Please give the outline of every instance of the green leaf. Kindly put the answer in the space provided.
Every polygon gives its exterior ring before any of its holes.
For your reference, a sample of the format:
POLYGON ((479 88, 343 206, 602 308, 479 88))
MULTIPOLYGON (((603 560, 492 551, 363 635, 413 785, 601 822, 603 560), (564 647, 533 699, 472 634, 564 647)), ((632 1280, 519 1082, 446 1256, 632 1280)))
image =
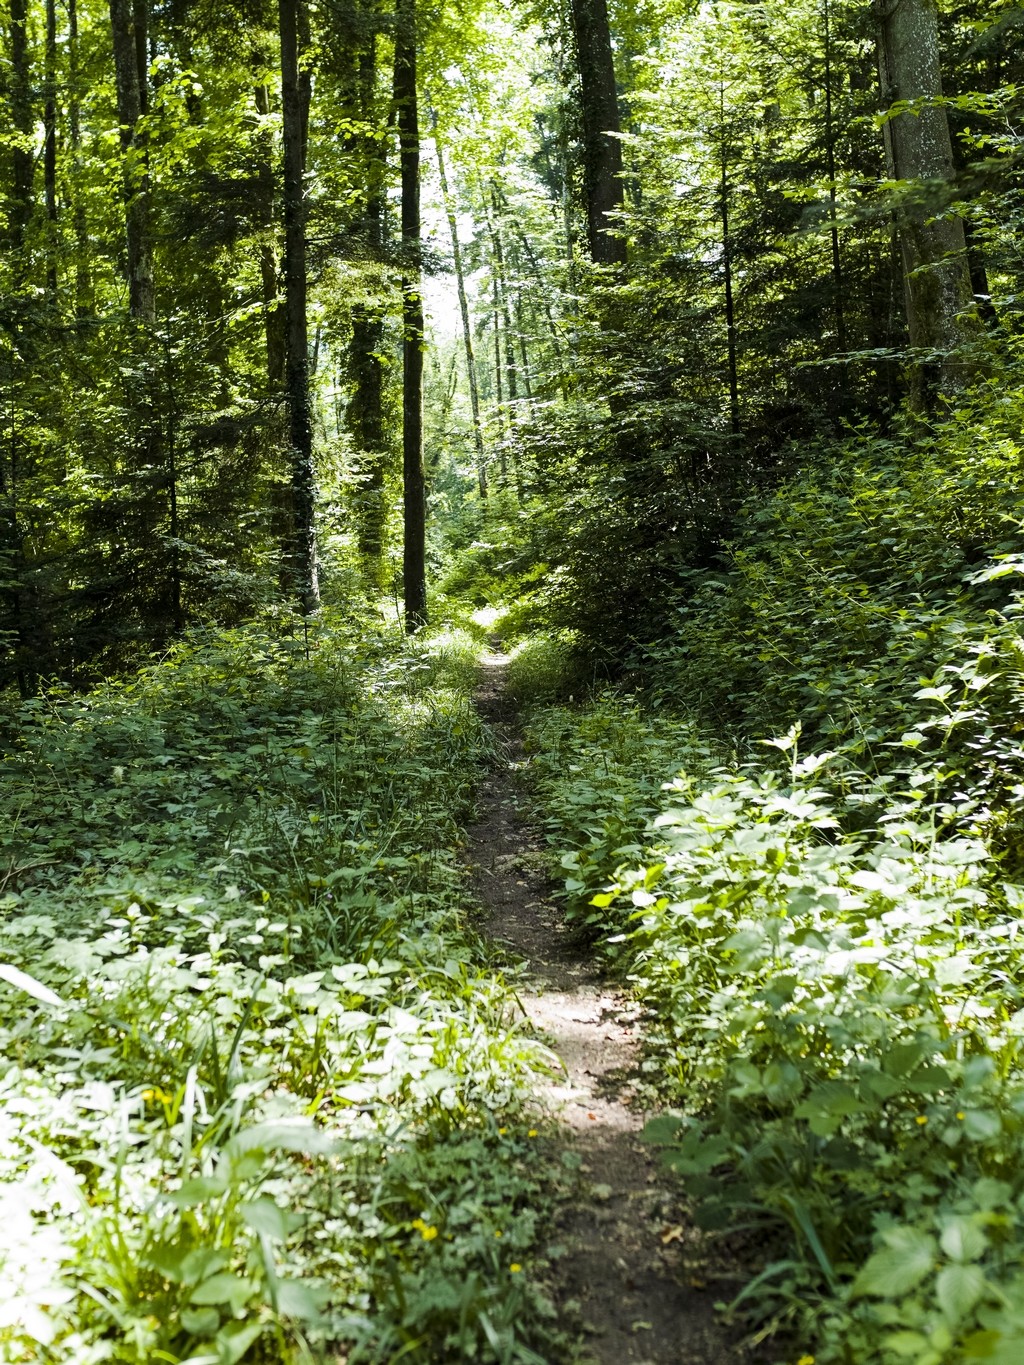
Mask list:
POLYGON ((861 1269, 854 1282, 853 1291, 855 1296, 868 1295, 889 1299, 901 1297, 918 1285, 933 1268, 937 1250, 935 1238, 912 1227, 895 1227, 882 1234, 885 1245, 873 1254, 861 1269))
POLYGON ((676 1138, 681 1128, 685 1127, 685 1122, 682 1118, 669 1114, 661 1114, 651 1119, 645 1124, 641 1135, 643 1141, 656 1145, 666 1145, 672 1143, 676 1138))
POLYGON ((191 1295, 190 1302, 197 1305, 228 1306, 233 1314, 240 1313, 253 1294, 255 1287, 253 1282, 229 1271, 214 1275, 197 1286, 191 1295))
POLYGON ((276 1291, 278 1310, 282 1316, 298 1318, 307 1322, 315 1321, 320 1317, 326 1302, 329 1291, 323 1287, 315 1287, 293 1279, 278 1281, 276 1291))
POLYGON ((237 1133, 225 1146, 224 1151, 231 1158, 255 1151, 270 1152, 289 1152, 304 1155, 321 1155, 330 1153, 336 1149, 336 1142, 330 1135, 305 1118, 267 1120, 237 1133))
POLYGON ((899 1357, 919 1361, 928 1347, 928 1339, 919 1333, 906 1330, 896 1332, 887 1336, 884 1343, 887 1350, 899 1357))
POLYGON ((985 1275, 980 1266, 958 1264, 945 1267, 938 1275, 936 1283, 937 1298, 943 1313, 952 1321, 959 1321, 970 1313, 984 1294, 986 1285, 985 1275))
POLYGON ((944 1253, 952 1260, 959 1262, 976 1261, 984 1255, 988 1244, 988 1240, 983 1229, 974 1219, 967 1217, 957 1217, 944 1224, 940 1237, 940 1244, 944 1253))
POLYGON ((279 1207, 271 1198, 262 1197, 250 1202, 243 1202, 237 1208, 244 1222, 254 1231, 273 1240, 282 1241, 286 1240, 289 1233, 289 1220, 287 1212, 279 1207))
POLYGON ((195 1336, 212 1336, 217 1330, 221 1321, 221 1316, 214 1307, 205 1307, 198 1309, 183 1308, 181 1312, 181 1323, 184 1329, 195 1336))
POLYGON ((168 1194, 167 1199, 178 1208, 192 1208, 225 1193, 229 1186, 226 1180, 216 1177, 195 1177, 184 1182, 179 1189, 168 1194))
POLYGON ((975 1141, 984 1142, 990 1141, 998 1136, 1003 1128, 999 1115, 994 1110, 970 1109, 965 1112, 965 1117, 963 1121, 963 1129, 967 1136, 975 1141))
POLYGON ((224 1325, 218 1333, 215 1342, 219 1357, 218 1365, 237 1365, 264 1331, 264 1323, 254 1323, 232 1322, 224 1325))

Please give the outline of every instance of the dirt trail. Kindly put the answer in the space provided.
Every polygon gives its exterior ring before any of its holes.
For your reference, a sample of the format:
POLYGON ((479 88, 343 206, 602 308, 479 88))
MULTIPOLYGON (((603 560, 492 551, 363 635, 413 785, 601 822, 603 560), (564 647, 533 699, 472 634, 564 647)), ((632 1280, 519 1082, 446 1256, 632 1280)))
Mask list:
POLYGON ((649 1150, 638 1139, 646 1116, 634 1105, 639 1053, 635 1006, 603 980, 593 964, 573 946, 557 908, 549 903, 539 836, 519 810, 525 795, 516 774, 524 761, 515 712, 504 696, 505 655, 485 654, 477 704, 494 731, 499 758, 479 792, 479 819, 468 833, 474 890, 488 915, 487 932, 524 959, 529 972, 521 998, 531 1022, 544 1033, 565 1065, 565 1077, 551 1082, 543 1098, 562 1120, 566 1148, 579 1154, 581 1181, 577 1203, 562 1210, 550 1240, 565 1249, 555 1262, 557 1300, 567 1326, 577 1323, 583 1332, 585 1359, 601 1365, 735 1365, 746 1357, 714 1316, 713 1301, 735 1292, 736 1284, 713 1283, 682 1209, 649 1150))

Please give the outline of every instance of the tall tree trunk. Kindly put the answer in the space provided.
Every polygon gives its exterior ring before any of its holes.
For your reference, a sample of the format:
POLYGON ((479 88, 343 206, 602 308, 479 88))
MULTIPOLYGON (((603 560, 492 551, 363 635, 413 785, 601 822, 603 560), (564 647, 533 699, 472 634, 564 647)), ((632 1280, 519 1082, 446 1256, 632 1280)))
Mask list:
POLYGON ((923 105, 912 113, 901 113, 885 123, 885 146, 890 178, 895 180, 926 182, 915 198, 907 198, 896 213, 903 268, 905 303, 911 346, 932 355, 916 368, 915 398, 925 404, 931 392, 953 389, 964 381, 968 367, 957 353, 976 331, 963 221, 950 215, 946 204, 926 204, 927 182, 938 188, 952 177, 953 157, 946 110, 935 103, 942 95, 936 0, 874 0, 878 24, 878 60, 882 98, 887 106, 896 101, 921 100, 923 105))
POLYGON ((130 314, 141 324, 154 324, 156 311, 149 215, 149 182, 144 138, 140 134, 138 124, 144 110, 145 86, 140 80, 140 65, 134 7, 130 0, 109 0, 122 154, 127 250, 127 276, 130 314))
POLYGON ((521 293, 517 292, 515 299, 516 328, 518 335, 522 368, 522 374, 526 398, 531 407, 534 395, 531 377, 531 370, 526 338, 526 331, 522 298, 521 293))
POLYGON ((740 430, 740 415, 735 310, 733 278, 732 244, 729 213, 730 190, 728 157, 729 151, 726 132, 725 115, 725 88, 723 83, 720 87, 720 212, 721 216, 727 340, 727 354, 730 412, 730 428, 732 435, 737 436, 740 430))
POLYGON ((287 563, 290 586, 305 615, 320 606, 315 528, 315 475, 313 463, 313 430, 308 347, 306 237, 306 206, 304 188, 305 147, 308 112, 308 73, 305 81, 299 69, 298 38, 301 0, 279 0, 284 157, 285 295, 287 363, 286 390, 288 398, 292 512, 292 531, 287 563))
POLYGON ((12 121, 16 135, 12 152, 12 180, 9 213, 10 235, 16 288, 25 287, 30 275, 29 264, 26 258, 26 234, 33 207, 33 156, 32 145, 34 126, 27 26, 28 11, 27 0, 10 0, 10 58, 9 97, 12 121))
POLYGON ((69 74, 68 115, 69 133, 74 174, 72 215, 75 241, 75 311, 79 318, 87 316, 92 310, 93 296, 90 262, 91 255, 82 189, 82 152, 78 14, 76 0, 67 0, 68 26, 68 70, 69 74))
POLYGON ((45 10, 46 24, 44 63, 44 88, 45 92, 43 161, 44 165, 44 192, 48 231, 46 248, 47 262, 47 296, 51 308, 56 309, 58 301, 57 242, 57 196, 56 191, 57 147, 57 32, 55 0, 46 0, 45 10))
POLYGON ((416 0, 397 0, 394 81, 399 137, 401 181, 401 230, 403 253, 403 459, 404 537, 403 572, 406 630, 411 633, 427 623, 425 559, 426 498, 423 459, 423 396, 424 320, 421 287, 420 152, 417 88, 416 0))
POLYGON ((843 293, 844 287, 837 212, 835 141, 832 82, 833 64, 830 0, 823 0, 823 28, 825 68, 824 72, 826 165, 829 187, 829 209, 834 323, 836 331, 836 348, 841 353, 847 350, 846 330, 843 293))
POLYGON ((506 474, 506 456, 504 442, 504 397, 501 350, 500 300, 500 285, 497 272, 496 262, 492 259, 491 275, 492 289, 492 327, 493 335, 495 414, 497 430, 501 447, 501 469, 503 482, 506 474))
POLYGON ((445 167, 442 144, 438 135, 436 115, 432 115, 433 134, 443 201, 451 238, 464 342, 464 349, 470 398, 480 498, 486 498, 488 493, 485 454, 476 363, 473 346, 471 325, 462 254, 456 218, 445 167))
POLYGON ((591 257, 597 264, 620 265, 626 262, 626 244, 623 237, 614 233, 607 215, 621 208, 623 202, 622 155, 619 138, 620 122, 612 48, 606 0, 570 0, 581 89, 584 171, 588 236, 591 257))
POLYGON ((265 233, 259 248, 268 388, 279 391, 286 386, 286 366, 285 310, 281 307, 275 223, 276 180, 273 161, 273 145, 269 122, 270 108, 270 92, 266 83, 256 86, 254 92, 256 108, 262 122, 257 142, 257 178, 259 186, 260 220, 265 233))
POLYGON ((514 422, 515 408, 519 395, 518 377, 509 303, 509 292, 504 247, 498 215, 498 196, 493 184, 491 190, 491 204, 495 217, 487 219, 491 239, 497 285, 497 297, 500 301, 501 315, 504 339, 504 364, 508 397, 510 426, 514 422))
MULTIPOLYGON (((387 511, 385 496, 385 479, 389 448, 384 408, 386 375, 384 354, 386 315, 385 305, 377 298, 353 307, 349 365, 353 388, 347 411, 347 423, 353 437, 361 485, 356 514, 356 536, 365 582, 373 595, 381 590, 387 511)), ((374 262, 383 257, 385 226, 385 188, 386 164, 377 138, 371 130, 361 141, 365 165, 367 247, 374 262)), ((361 118, 368 129, 374 129, 376 62, 376 33, 371 33, 359 59, 359 94, 361 118)))

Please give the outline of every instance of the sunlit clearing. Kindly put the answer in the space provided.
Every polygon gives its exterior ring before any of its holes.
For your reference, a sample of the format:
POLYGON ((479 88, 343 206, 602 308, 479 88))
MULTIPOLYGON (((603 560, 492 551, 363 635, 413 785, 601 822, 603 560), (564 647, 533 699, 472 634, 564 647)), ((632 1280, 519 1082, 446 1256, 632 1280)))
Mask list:
POLYGON ((487 606, 477 609, 471 616, 472 622, 485 629, 493 629, 507 613, 507 608, 503 606, 487 606))

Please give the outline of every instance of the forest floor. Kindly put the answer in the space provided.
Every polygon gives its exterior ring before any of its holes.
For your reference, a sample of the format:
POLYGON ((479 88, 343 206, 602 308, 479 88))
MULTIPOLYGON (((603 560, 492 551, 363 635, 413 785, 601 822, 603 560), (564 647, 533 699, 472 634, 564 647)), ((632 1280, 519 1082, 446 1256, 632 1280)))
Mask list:
POLYGON ((600 1365, 736 1365, 748 1356, 715 1313, 714 1303, 735 1293, 744 1278, 712 1260, 688 1217, 680 1195, 640 1137, 644 1122, 638 1007, 604 978, 589 953, 573 939, 552 899, 540 832, 530 824, 521 772, 525 763, 516 710, 505 692, 506 657, 496 644, 484 657, 476 704, 495 736, 496 761, 478 793, 478 818, 467 834, 472 886, 485 914, 485 931, 526 963, 520 999, 531 1024, 548 1040, 565 1068, 537 1098, 556 1118, 564 1163, 581 1175, 573 1202, 561 1204, 551 1236, 555 1300, 566 1327, 577 1324, 584 1342, 582 1359, 600 1365))

